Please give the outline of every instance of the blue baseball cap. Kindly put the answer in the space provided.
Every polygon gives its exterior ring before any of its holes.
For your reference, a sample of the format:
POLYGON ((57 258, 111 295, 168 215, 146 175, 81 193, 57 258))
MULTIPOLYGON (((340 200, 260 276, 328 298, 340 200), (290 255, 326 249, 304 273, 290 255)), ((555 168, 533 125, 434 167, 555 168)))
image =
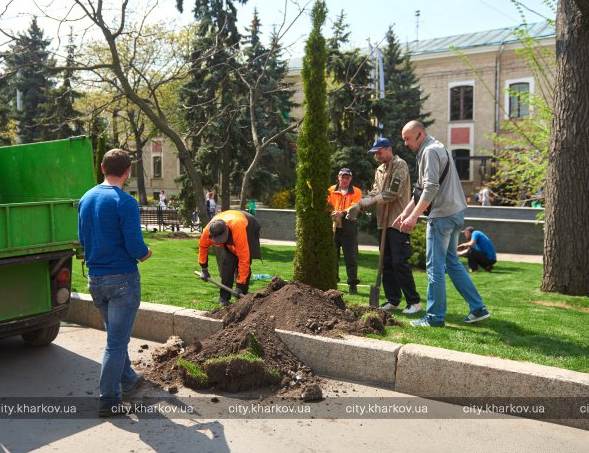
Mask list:
POLYGON ((390 141, 389 139, 384 137, 381 137, 376 139, 368 153, 374 153, 378 151, 379 149, 383 148, 387 148, 392 146, 390 141))

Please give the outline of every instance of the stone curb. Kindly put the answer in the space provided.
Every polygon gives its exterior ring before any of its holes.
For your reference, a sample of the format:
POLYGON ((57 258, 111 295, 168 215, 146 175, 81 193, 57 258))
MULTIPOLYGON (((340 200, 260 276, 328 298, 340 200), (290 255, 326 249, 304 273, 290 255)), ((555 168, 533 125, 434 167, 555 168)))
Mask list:
MULTIPOLYGON (((427 398, 452 402, 452 398, 459 398, 466 404, 469 398, 474 399, 491 397, 500 398, 530 398, 533 405, 533 398, 571 397, 586 398, 589 405, 589 374, 548 366, 474 354, 415 344, 407 344, 402 347, 397 358, 395 391, 427 398)), ((581 419, 547 420, 556 423, 589 430, 589 418, 581 419)))
POLYGON ((340 339, 335 339, 276 329, 277 334, 293 353, 318 374, 343 379, 378 385, 391 388, 395 387, 395 371, 397 364, 397 356, 403 345, 377 340, 347 335, 340 339))
MULTIPOLYGON (((188 343, 202 339, 222 329, 223 325, 222 321, 205 316, 206 312, 167 305, 141 302, 134 325, 132 336, 153 341, 165 342, 169 336, 175 335, 179 336, 188 343)), ((66 320, 72 322, 98 329, 105 330, 99 312, 94 305, 90 294, 72 293, 71 303, 66 320)))
MULTIPOLYGON (((402 393, 439 400, 451 400, 456 397, 467 398, 502 397, 580 397, 589 399, 589 374, 553 367, 414 344, 402 345, 380 340, 350 336, 337 339, 316 336, 277 329, 277 333, 290 350, 318 374, 345 380, 357 381, 390 388, 402 393)), ((134 325, 133 336, 163 343, 170 335, 177 335, 187 342, 202 339, 222 329, 222 321, 206 317, 205 312, 178 307, 142 302, 134 325)), ((67 321, 103 330, 101 318, 89 295, 73 293, 67 321)), ((589 419, 551 421, 589 430, 589 419)))

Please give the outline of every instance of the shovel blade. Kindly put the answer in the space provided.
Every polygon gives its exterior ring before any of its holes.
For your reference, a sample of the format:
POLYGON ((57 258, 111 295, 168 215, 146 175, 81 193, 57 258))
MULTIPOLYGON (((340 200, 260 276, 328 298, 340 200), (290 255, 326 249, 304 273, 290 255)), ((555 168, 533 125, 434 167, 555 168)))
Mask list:
POLYGON ((378 308, 379 306, 380 285, 378 286, 371 285, 370 287, 369 306, 374 308, 378 308))

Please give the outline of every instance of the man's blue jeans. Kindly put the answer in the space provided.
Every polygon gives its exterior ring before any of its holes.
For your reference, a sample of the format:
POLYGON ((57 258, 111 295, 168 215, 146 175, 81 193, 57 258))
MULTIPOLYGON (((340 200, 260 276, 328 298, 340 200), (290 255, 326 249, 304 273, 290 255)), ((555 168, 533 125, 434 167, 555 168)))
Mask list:
POLYGON ((100 379, 100 403, 115 404, 121 401, 121 387, 132 387, 136 382, 138 377, 131 367, 128 351, 128 346, 133 325, 140 302, 140 280, 139 271, 127 274, 120 274, 89 278, 90 291, 95 305, 99 310, 102 316, 107 334, 107 342, 102 363, 100 379))
POLYGON ((447 309, 446 298, 446 284, 445 273, 447 272, 454 286, 468 304, 471 312, 475 311, 484 307, 483 302, 466 269, 460 261, 456 251, 460 232, 464 224, 464 210, 451 216, 438 218, 428 219, 426 238, 426 266, 428 281, 426 315, 431 324, 441 324, 445 319, 447 309))

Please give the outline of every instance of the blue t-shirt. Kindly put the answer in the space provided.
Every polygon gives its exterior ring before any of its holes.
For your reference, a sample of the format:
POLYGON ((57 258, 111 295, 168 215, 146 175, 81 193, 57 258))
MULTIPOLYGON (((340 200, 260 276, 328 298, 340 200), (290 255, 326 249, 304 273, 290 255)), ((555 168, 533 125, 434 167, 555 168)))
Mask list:
POLYGON ((472 234, 471 240, 475 240, 474 249, 481 252, 490 260, 496 260, 496 251, 494 246, 490 238, 480 231, 474 230, 472 234))
POLYGON ((134 198, 117 187, 106 185, 97 185, 84 194, 79 203, 78 234, 80 242, 84 248, 85 260, 89 269, 89 275, 94 277, 129 273, 137 271, 137 260, 147 255, 148 249, 144 242, 141 232, 139 207, 137 202, 134 198))

